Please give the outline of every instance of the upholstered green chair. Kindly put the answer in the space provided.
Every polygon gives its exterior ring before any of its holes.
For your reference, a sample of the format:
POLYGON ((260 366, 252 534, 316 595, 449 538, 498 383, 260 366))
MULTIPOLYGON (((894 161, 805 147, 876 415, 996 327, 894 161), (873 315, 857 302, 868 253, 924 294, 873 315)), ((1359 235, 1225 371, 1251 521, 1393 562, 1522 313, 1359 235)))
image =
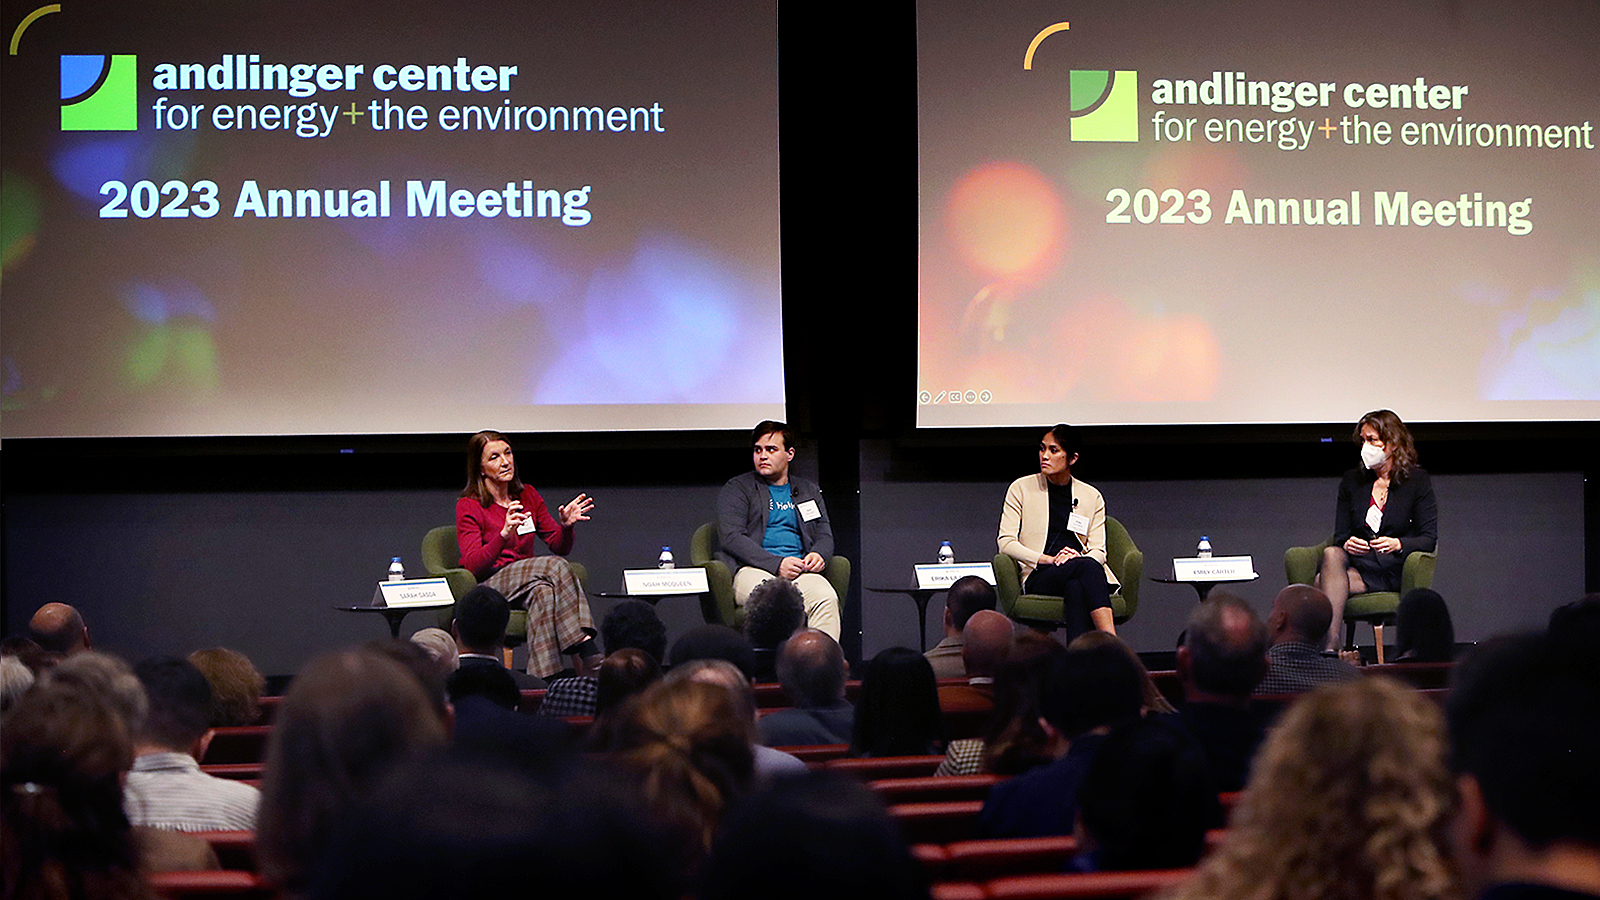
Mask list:
MULTIPOLYGON (((1006 554, 996 554, 992 564, 1000 610, 1014 620, 1038 628, 1053 630, 1061 625, 1063 617, 1063 597, 1022 593, 1021 564, 1006 554)), ((1110 598, 1114 622, 1119 625, 1131 619, 1137 610, 1139 591, 1144 569, 1144 554, 1136 546, 1122 524, 1116 518, 1106 517, 1107 564, 1121 584, 1110 598)))
MULTIPOLYGON (((1352 594, 1347 598, 1343 614, 1346 633, 1345 647, 1354 649, 1356 623, 1367 622, 1373 626, 1378 663, 1384 662, 1383 628, 1394 621, 1400 599, 1413 588, 1431 588, 1436 564, 1436 552, 1413 551, 1403 562, 1400 592, 1371 592, 1352 594)), ((1288 583, 1315 585, 1317 572, 1325 550, 1334 542, 1331 536, 1318 545, 1289 548, 1283 556, 1288 583)))
MULTIPOLYGON (((720 546, 716 522, 707 522, 696 529, 690 544, 690 563, 706 568, 709 592, 701 595, 703 618, 709 624, 723 624, 742 630, 745 610, 736 604, 734 597, 733 570, 716 556, 720 546)), ((852 564, 846 557, 835 555, 829 559, 822 574, 831 584, 839 598, 841 617, 847 600, 852 564)))
MULTIPOLYGON (((471 572, 460 566, 460 550, 455 526, 442 526, 430 530, 424 537, 421 546, 421 557, 424 567, 431 576, 445 578, 450 587, 453 597, 458 600, 479 583, 471 572)), ((505 643, 508 648, 521 647, 526 641, 526 614, 524 610, 513 609, 507 626, 505 643)), ((439 611, 439 627, 448 631, 454 618, 454 608, 450 607, 439 611)), ((587 570, 582 564, 568 560, 569 565, 587 592, 587 570)))

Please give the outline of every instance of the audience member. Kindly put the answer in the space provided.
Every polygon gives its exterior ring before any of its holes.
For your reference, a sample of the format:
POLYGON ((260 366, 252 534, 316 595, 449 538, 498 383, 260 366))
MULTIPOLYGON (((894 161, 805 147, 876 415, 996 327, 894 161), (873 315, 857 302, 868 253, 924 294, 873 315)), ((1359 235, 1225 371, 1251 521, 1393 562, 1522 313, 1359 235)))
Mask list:
POLYGON ((1075 637, 1068 646, 1068 650, 1073 652, 1103 645, 1115 647, 1125 654, 1141 671, 1143 702, 1143 714, 1173 714, 1177 711, 1162 693, 1148 670, 1136 652, 1116 635, 1098 630, 1092 630, 1075 637))
POLYGON ((448 725, 452 716, 451 704, 448 692, 448 677, 421 647, 408 641, 395 638, 370 640, 358 646, 359 650, 387 658, 400 664, 417 682, 423 689, 438 718, 448 725))
POLYGON ((775 660, 778 647, 797 631, 805 626, 806 618, 803 595, 793 581, 785 578, 773 577, 765 580, 752 589, 745 603, 744 633, 755 651, 756 669, 755 676, 758 681, 771 681, 775 679, 775 660))
MULTIPOLYGON (((455 606, 451 632, 459 651, 458 668, 473 666, 496 666, 507 669, 503 656, 507 626, 511 612, 510 603, 502 593, 487 585, 478 585, 458 599, 455 606)), ((508 669, 519 689, 537 689, 547 686, 543 680, 531 674, 508 669)))
POLYGON ((410 642, 420 647, 438 666, 446 679, 459 668, 459 648, 451 634, 437 627, 422 628, 410 636, 410 642))
POLYGON ((54 686, 81 690, 107 704, 121 718, 130 734, 136 733, 143 725, 148 709, 148 701, 143 687, 129 665, 117 657, 94 651, 86 651, 71 656, 41 673, 36 683, 42 686, 54 686))
POLYGON ((1166 896, 1170 900, 1450 900, 1459 895, 1443 842, 1452 803, 1452 785, 1444 763, 1447 749, 1442 716, 1434 702, 1391 679, 1372 677, 1320 688, 1303 696, 1285 712, 1265 743, 1223 841, 1201 863, 1195 876, 1166 896))
POLYGON ((965 685, 945 685, 938 688, 939 708, 954 717, 987 716, 994 711, 994 674, 1009 653, 1014 635, 1014 625, 1008 617, 993 610, 980 610, 970 616, 963 632, 962 646, 963 670, 967 673, 965 685))
POLYGON ((35 675, 17 656, 0 656, 0 715, 7 713, 34 683, 35 675))
POLYGON ((522 697, 512 671, 504 666, 469 665, 451 674, 447 687, 454 710, 452 745, 463 752, 500 757, 530 772, 555 773, 563 770, 575 752, 572 734, 564 724, 554 720, 519 714, 522 697))
POLYGON ((260 699, 266 689, 266 680, 248 657, 237 651, 222 647, 192 651, 187 660, 202 672, 210 686, 212 694, 212 706, 209 723, 213 727, 231 727, 257 724, 261 717, 260 699))
POLYGON ((1580 599, 1559 607, 1551 613, 1548 622, 1548 633, 1560 643, 1593 650, 1600 646, 1600 593, 1591 593, 1580 599))
MULTIPOLYGON (((665 653, 666 645, 665 627, 652 605, 645 601, 630 599, 619 602, 605 616, 600 625, 601 640, 608 655, 626 649, 641 649, 659 664, 665 653)), ((552 679, 538 714, 548 717, 592 716, 596 714, 599 682, 597 674, 552 679)))
POLYGON ((1049 637, 1030 630, 1016 633, 1007 660, 997 669, 994 685, 995 708, 981 738, 952 740, 935 775, 960 775, 987 772, 1012 776, 1054 760, 1050 738, 1040 725, 1039 686, 1053 659, 1066 653, 1065 647, 1049 637))
POLYGON ((256 848, 262 875, 281 892, 302 894, 308 886, 312 866, 325 847, 334 817, 369 796, 377 784, 396 764, 444 744, 448 726, 423 684, 399 662, 364 648, 328 653, 311 660, 293 680, 278 712, 266 751, 256 848))
POLYGON ((1250 696, 1267 670, 1268 629, 1244 601, 1223 591, 1215 591, 1190 614, 1184 640, 1177 653, 1177 673, 1186 693, 1179 719, 1205 751, 1213 778, 1221 791, 1240 791, 1248 775, 1250 762, 1263 737, 1263 725, 1250 706, 1250 696))
POLYGON ((18 659, 35 675, 59 661, 61 655, 48 652, 30 638, 21 636, 12 636, 0 641, 0 656, 14 657, 18 659))
POLYGON ((31 619, 29 627, 32 638, 44 651, 67 656, 93 648, 88 628, 78 610, 64 603, 52 602, 41 606, 31 619))
POLYGON ((1291 584, 1281 590, 1274 599, 1267 623, 1270 645, 1267 653, 1269 668, 1254 690, 1255 694, 1293 694, 1307 691, 1324 684, 1345 682, 1359 677, 1359 670, 1341 659, 1322 655, 1319 644, 1329 631, 1333 615, 1331 603, 1321 591, 1309 585, 1291 584))
POLYGON ((983 807, 978 824, 979 837, 1031 837, 1074 833, 1078 792, 1108 732, 1116 726, 1139 717, 1143 701, 1138 670, 1120 650, 1107 646, 1066 653, 1053 659, 1040 685, 1040 712, 1056 761, 996 784, 983 807))
POLYGON ((662 671, 657 660, 647 652, 638 648, 628 647, 610 653, 602 663, 598 676, 596 703, 596 713, 597 719, 618 708, 625 700, 641 692, 661 677, 662 671))
MULTIPOLYGON (((702 659, 688 661, 674 666, 665 678, 672 681, 691 681, 720 686, 729 691, 734 700, 736 715, 753 723, 759 719, 753 682, 732 663, 721 659, 702 659)), ((803 761, 788 753, 755 742, 752 746, 756 781, 763 784, 778 778, 806 772, 808 768, 803 761)))
POLYGON ((1441 595, 1429 588, 1417 588, 1409 592, 1401 599, 1396 616, 1395 662, 1448 662, 1454 659, 1455 641, 1453 625, 1449 610, 1441 595))
POLYGON ((777 665, 779 683, 793 705, 762 717, 759 723, 760 742, 768 746, 794 746, 850 743, 854 728, 855 710, 846 699, 847 664, 839 645, 828 635, 816 629, 807 629, 795 634, 780 647, 777 665))
POLYGON ((1223 823, 1217 792, 1208 770, 1204 752, 1182 728, 1165 715, 1138 719, 1112 730, 1089 769, 1079 795, 1080 843, 1086 851, 1079 856, 1077 868, 1090 871, 1109 871, 1184 868, 1195 865, 1204 850, 1207 829, 1223 823))
POLYGON ((817 772, 782 781, 741 801, 729 814, 701 878, 697 900, 743 900, 750 897, 778 900, 921 900, 928 897, 926 877, 877 795, 858 781, 832 772, 817 772))
POLYGON ((1469 895, 1498 900, 1572 900, 1600 897, 1600 688, 1600 669, 1595 645, 1575 642, 1553 629, 1551 634, 1505 638, 1487 643, 1461 662, 1447 705, 1458 801, 1450 833, 1455 857, 1469 895))
POLYGON ((134 732, 134 760, 124 786, 124 807, 132 824, 179 831, 254 830, 260 799, 259 790, 238 780, 223 779, 202 772, 198 763, 210 741, 211 689, 202 672, 182 658, 168 657, 142 661, 134 670, 148 697, 148 711, 143 725, 134 732))
POLYGON ((689 629, 673 643, 670 653, 670 664, 675 667, 691 660, 704 659, 723 659, 733 664, 748 677, 754 678, 755 664, 753 649, 743 634, 730 627, 719 624, 708 624, 689 629))
POLYGON ((855 714, 849 755, 860 757, 877 757, 923 755, 943 752, 943 730, 938 691, 931 665, 919 652, 902 647, 890 647, 878 653, 867 665, 855 714))
POLYGON ((458 710, 463 700, 468 697, 481 698, 506 711, 515 712, 520 708, 522 697, 515 680, 513 671, 503 666, 473 665, 462 667, 450 673, 446 682, 446 691, 451 702, 458 710))
POLYGON ((944 637, 936 646, 924 653, 934 668, 936 679, 967 678, 962 654, 964 629, 972 615, 981 610, 995 610, 997 602, 995 588, 980 576, 969 575, 955 581, 947 591, 943 616, 944 637))

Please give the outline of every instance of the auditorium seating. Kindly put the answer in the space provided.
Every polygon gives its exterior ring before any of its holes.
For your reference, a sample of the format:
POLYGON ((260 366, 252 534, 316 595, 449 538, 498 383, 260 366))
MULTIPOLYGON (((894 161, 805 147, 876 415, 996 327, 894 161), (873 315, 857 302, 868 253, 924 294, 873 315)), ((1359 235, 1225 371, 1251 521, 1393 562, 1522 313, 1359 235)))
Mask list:
POLYGON ((932 775, 944 758, 942 754, 870 758, 841 758, 828 761, 825 766, 829 769, 848 773, 867 781, 889 778, 912 778, 932 775))
POLYGON ((251 900, 267 900, 275 895, 254 872, 224 869, 215 871, 189 871, 154 873, 148 876, 151 887, 158 896, 172 900, 251 900))
MULTIPOLYGON (((1346 628, 1345 647, 1355 648, 1355 629, 1358 622, 1368 622, 1373 626, 1377 661, 1381 666, 1385 661, 1383 631, 1386 624, 1393 622, 1402 597, 1413 589, 1431 587, 1436 565, 1437 553, 1419 550, 1409 553, 1403 561, 1400 590, 1396 592, 1368 592, 1351 594, 1346 601, 1342 615, 1346 628)), ((1290 584, 1313 584, 1324 552, 1334 539, 1330 537, 1317 545, 1292 547, 1285 551, 1284 563, 1287 580, 1290 584)))
MULTIPOLYGON (((1037 627, 1053 629, 1059 627, 1062 619, 1062 598, 1022 593, 1023 581, 1017 561, 1004 554, 996 554, 992 563, 999 609, 1013 619, 1037 627)), ((1108 516, 1105 521, 1107 548, 1107 564, 1121 584, 1110 598, 1115 623, 1120 625, 1133 617, 1137 609, 1140 584, 1144 576, 1144 555, 1133 542, 1125 527, 1116 519, 1108 516)))
POLYGON ((200 763, 205 764, 223 764, 260 763, 264 758, 265 745, 271 732, 271 725, 254 725, 217 728, 212 730, 212 738, 200 763))
POLYGON ((989 774, 939 777, 922 777, 878 779, 870 781, 869 785, 886 804, 970 800, 982 800, 986 798, 990 789, 1005 777, 989 774))
POLYGON ((900 824, 905 839, 910 843, 948 843, 975 838, 977 821, 983 805, 983 800, 933 802, 894 804, 889 806, 890 815, 900 824))

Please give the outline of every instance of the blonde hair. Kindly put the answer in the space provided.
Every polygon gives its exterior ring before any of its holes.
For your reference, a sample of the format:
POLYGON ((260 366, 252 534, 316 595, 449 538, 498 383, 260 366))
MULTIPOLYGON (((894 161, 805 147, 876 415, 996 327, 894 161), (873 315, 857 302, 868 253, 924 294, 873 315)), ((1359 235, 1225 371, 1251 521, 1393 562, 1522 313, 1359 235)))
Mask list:
POLYGON ((1308 693, 1288 709, 1257 755, 1243 796, 1234 810, 1225 842, 1203 861, 1195 876, 1168 895, 1165 900, 1196 900, 1225 897, 1235 900, 1453 900, 1459 896, 1455 874, 1448 861, 1444 833, 1454 800, 1453 782, 1446 767, 1447 737, 1442 713, 1429 699, 1388 678, 1369 677, 1308 693))

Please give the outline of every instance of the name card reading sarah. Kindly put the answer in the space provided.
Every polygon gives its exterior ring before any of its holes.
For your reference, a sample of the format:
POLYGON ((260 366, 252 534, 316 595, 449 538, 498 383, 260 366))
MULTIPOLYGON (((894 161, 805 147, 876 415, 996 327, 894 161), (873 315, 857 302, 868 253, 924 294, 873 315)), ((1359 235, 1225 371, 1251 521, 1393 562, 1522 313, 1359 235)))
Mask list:
POLYGON ((394 608, 451 605, 455 601, 445 578, 427 578, 378 582, 372 601, 372 605, 394 608))

